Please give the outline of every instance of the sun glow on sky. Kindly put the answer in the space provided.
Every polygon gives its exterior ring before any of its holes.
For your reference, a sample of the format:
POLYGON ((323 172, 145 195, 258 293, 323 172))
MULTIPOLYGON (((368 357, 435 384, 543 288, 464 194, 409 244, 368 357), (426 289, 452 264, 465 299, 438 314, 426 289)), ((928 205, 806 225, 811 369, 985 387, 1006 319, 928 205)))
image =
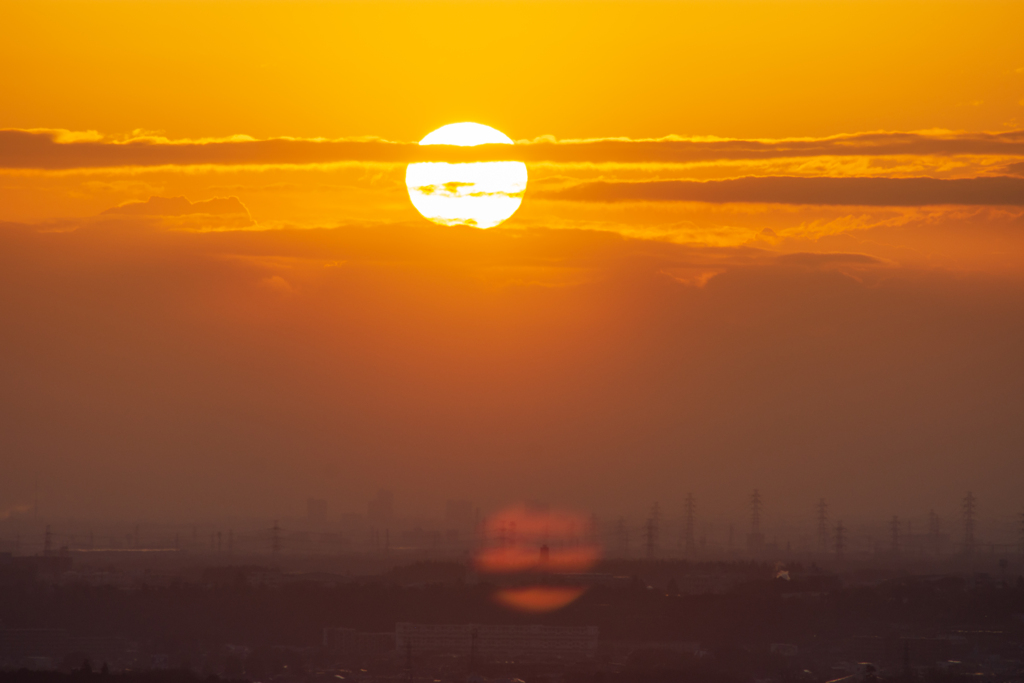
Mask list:
MULTIPOLYGON (((412 203, 423 216, 436 223, 448 225, 466 224, 482 228, 494 227, 508 219, 520 207, 527 182, 527 168, 523 162, 497 161, 493 162, 458 163, 428 162, 409 164, 406 174, 406 182, 412 203)), ((420 145, 441 145, 474 146, 485 144, 513 144, 512 140, 496 129, 478 123, 464 122, 446 125, 430 133, 420 141, 420 145)))
MULTIPOLYGON (((367 492, 382 486, 425 515, 447 499, 477 501, 487 514, 526 498, 614 517, 646 515, 652 500, 677 501, 682 481, 724 522, 756 485, 779 515, 805 516, 822 494, 851 515, 887 497, 906 515, 946 504, 933 492, 971 486, 989 509, 1019 516, 1024 441, 1024 53, 1024 2, 876 0, 355 1, 341 0, 1 0, 0 9, 0 440, 0 505, 25 504, 36 480, 56 512, 146 515, 284 514, 310 496, 337 500, 342 511, 363 510, 367 492)), ((538 611, 573 597, 540 576, 593 560, 593 552, 565 542, 540 563, 539 542, 484 549, 477 564, 530 574, 497 600, 538 611)))

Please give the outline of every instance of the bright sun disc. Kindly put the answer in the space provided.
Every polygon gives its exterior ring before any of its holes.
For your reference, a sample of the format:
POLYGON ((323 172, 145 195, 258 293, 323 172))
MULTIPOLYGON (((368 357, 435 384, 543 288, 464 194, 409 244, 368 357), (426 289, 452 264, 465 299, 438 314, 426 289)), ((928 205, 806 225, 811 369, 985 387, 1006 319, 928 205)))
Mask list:
MULTIPOLYGON (((406 182, 411 202, 423 216, 436 223, 447 225, 465 224, 481 228, 494 227, 509 218, 520 207, 527 182, 527 171, 525 163, 512 161, 455 163, 433 162, 412 163, 407 167, 406 182)), ((467 122, 446 125, 430 133, 420 141, 420 145, 441 144, 463 146, 474 146, 482 144, 513 144, 512 140, 496 129, 481 124, 467 122)))

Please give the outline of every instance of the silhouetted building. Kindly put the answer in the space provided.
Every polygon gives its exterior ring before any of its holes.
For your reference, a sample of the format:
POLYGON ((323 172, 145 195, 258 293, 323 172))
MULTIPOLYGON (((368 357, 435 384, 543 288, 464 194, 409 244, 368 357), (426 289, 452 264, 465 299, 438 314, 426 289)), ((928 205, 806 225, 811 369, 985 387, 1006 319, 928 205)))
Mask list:
POLYGON ((363 632, 350 628, 342 628, 328 627, 323 630, 323 644, 326 650, 332 654, 343 659, 370 657, 379 657, 391 654, 395 652, 396 637, 394 632, 363 632))
POLYGON ((858 636, 851 640, 851 653, 859 660, 897 669, 906 664, 917 667, 934 665, 965 654, 965 639, 961 637, 900 637, 858 636))
POLYGON ((514 659, 518 661, 549 662, 574 662, 592 659, 597 649, 599 632, 597 627, 521 625, 428 624, 396 623, 395 643, 398 653, 425 654, 473 655, 485 659, 514 659))

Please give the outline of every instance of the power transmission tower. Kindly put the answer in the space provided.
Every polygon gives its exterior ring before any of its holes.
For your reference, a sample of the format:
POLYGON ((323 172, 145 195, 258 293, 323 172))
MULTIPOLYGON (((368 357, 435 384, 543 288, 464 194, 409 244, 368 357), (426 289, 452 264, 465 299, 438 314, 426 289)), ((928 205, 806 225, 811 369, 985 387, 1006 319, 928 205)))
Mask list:
POLYGON ((653 507, 650 515, 645 525, 645 540, 647 559, 654 559, 657 550, 658 530, 660 512, 658 503, 655 503, 653 507))
POLYGON ((751 532, 747 538, 748 551, 754 554, 758 554, 762 551, 764 544, 764 538, 761 529, 762 501, 759 491, 756 488, 751 495, 751 532))
POLYGON ((644 527, 644 538, 646 550, 646 555, 647 559, 653 559, 654 551, 654 523, 653 519, 649 517, 646 521, 644 527))
POLYGON ((932 552, 938 555, 941 549, 941 522, 939 516, 932 509, 928 516, 928 533, 929 543, 932 552))
POLYGON ((828 516, 827 511, 828 507, 825 499, 821 498, 817 505, 817 514, 819 550, 823 553, 827 552, 829 541, 829 535, 828 516))
POLYGON ((276 519, 272 528, 271 529, 271 548, 272 554, 275 558, 279 556, 282 547, 281 538, 281 530, 276 519))
POLYGON ((976 500, 972 492, 969 491, 963 501, 964 541, 964 552, 967 554, 973 554, 975 547, 975 522, 976 500))
POLYGON ((625 518, 621 517, 617 520, 616 529, 616 544, 621 557, 627 557, 629 553, 629 536, 625 518))
POLYGON ((898 516, 894 515, 890 522, 891 544, 891 551, 894 556, 900 552, 900 522, 898 516))
POLYGON ((688 558, 692 558, 696 550, 694 534, 695 514, 695 499, 692 493, 688 493, 686 498, 685 507, 686 512, 685 527, 684 531, 685 535, 685 553, 688 558))
POLYGON ((840 520, 837 525, 835 532, 835 546, 837 558, 841 560, 844 556, 846 536, 846 529, 841 520, 840 520))
POLYGON ((1022 554, 1024 554, 1024 512, 1020 516, 1019 548, 1022 554))
POLYGON ((762 508, 762 500, 758 490, 755 489, 751 497, 751 514, 752 534, 760 534, 760 524, 762 508))
POLYGON ((45 529, 44 538, 44 547, 43 554, 47 556, 51 555, 52 551, 52 536, 51 529, 50 525, 46 525, 45 529))
POLYGON ((477 646, 478 632, 476 627, 474 626, 471 631, 470 655, 469 660, 469 668, 470 672, 474 672, 476 666, 477 654, 477 646))

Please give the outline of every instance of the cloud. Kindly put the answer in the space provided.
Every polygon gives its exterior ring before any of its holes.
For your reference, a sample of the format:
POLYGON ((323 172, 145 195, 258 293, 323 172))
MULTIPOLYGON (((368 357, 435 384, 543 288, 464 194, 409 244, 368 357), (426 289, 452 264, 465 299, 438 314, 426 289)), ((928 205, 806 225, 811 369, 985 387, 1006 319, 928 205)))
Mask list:
POLYGON ((380 162, 408 162, 419 145, 407 143, 394 143, 378 140, 356 140, 282 139, 260 140, 238 139, 203 141, 168 141, 161 138, 137 138, 126 141, 94 140, 61 142, 66 138, 51 131, 1 130, 0 135, 0 168, 46 169, 53 170, 84 168, 220 165, 314 164, 347 161, 380 162))
POLYGON ((524 147, 517 145, 516 150, 524 149, 524 161, 651 163, 687 163, 700 161, 813 157, 828 156, 973 155, 1024 155, 1024 130, 998 133, 906 132, 875 132, 817 138, 744 140, 738 139, 669 137, 650 140, 610 139, 552 141, 548 139, 540 139, 524 147))
MULTIPOLYGON (((995 511, 1017 505, 1023 437, 1020 428, 1024 289, 1019 278, 872 266, 860 250, 836 246, 820 256, 748 248, 699 248, 583 230, 476 230, 427 224, 349 224, 331 229, 209 232, 140 229, 176 217, 105 214, 79 230, 43 233, 32 227, 0 223, 0 356, 6 360, 0 390, 0 447, 6 454, 5 484, 29 486, 38 475, 53 509, 203 515, 286 511, 321 489, 358 509, 369 489, 392 487, 403 502, 472 495, 485 509, 515 496, 554 501, 611 516, 637 493, 664 500, 686 479, 709 500, 739 501, 755 485, 777 502, 792 498, 795 511, 820 497, 821 481, 836 482, 829 496, 911 495, 910 504, 927 510, 936 491, 975 489, 995 511), (997 481, 976 473, 1005 472, 997 481)), ((853 504, 871 515, 871 501, 853 504)))
POLYGON ((747 177, 738 179, 706 181, 664 180, 659 181, 617 182, 598 181, 582 183, 557 190, 540 191, 534 194, 537 198, 585 202, 649 202, 680 201, 722 203, 734 202, 812 205, 906 206, 952 205, 1024 205, 1024 179, 1011 177, 990 177, 961 179, 856 177, 852 178, 808 177, 747 177))
POLYGON ((105 210, 102 214, 117 215, 154 216, 179 216, 200 214, 213 215, 228 215, 243 214, 248 218, 249 214, 246 208, 236 197, 217 198, 192 203, 185 196, 171 197, 152 196, 145 202, 138 201, 130 202, 105 210))
POLYGON ((818 253, 798 252, 778 256, 775 261, 780 264, 816 267, 820 266, 843 265, 881 265, 885 262, 870 255, 853 253, 818 253))
POLYGON ((98 139, 94 132, 79 134, 67 131, 0 129, 0 169, 45 169, 217 165, 301 165, 348 162, 406 163, 426 161, 459 161, 516 160, 525 162, 674 164, 707 161, 844 156, 937 156, 978 155, 1024 157, 1024 130, 995 133, 908 132, 877 132, 819 138, 764 140, 668 137, 659 139, 602 139, 557 141, 547 136, 513 145, 482 145, 474 148, 445 145, 421 146, 415 143, 362 138, 337 140, 284 138, 256 140, 243 136, 206 140, 177 140, 148 136, 124 140, 98 139))
POLYGON ((1024 161, 1020 161, 1009 165, 1002 170, 1003 172, 1011 175, 1024 176, 1024 161))
POLYGON ((103 211, 101 216, 123 217, 143 217, 165 219, 165 222, 180 228, 199 228, 220 227, 243 228, 255 225, 247 209, 237 197, 219 197, 203 201, 191 202, 184 196, 170 197, 151 196, 147 201, 131 201, 103 211))

